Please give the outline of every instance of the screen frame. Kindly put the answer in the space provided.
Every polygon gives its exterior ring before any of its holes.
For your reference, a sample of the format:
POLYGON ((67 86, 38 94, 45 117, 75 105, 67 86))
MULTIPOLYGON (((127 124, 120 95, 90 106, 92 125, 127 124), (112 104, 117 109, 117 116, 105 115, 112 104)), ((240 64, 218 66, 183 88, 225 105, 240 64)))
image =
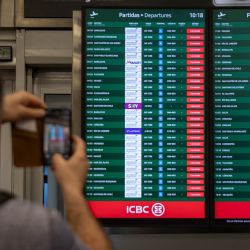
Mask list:
MULTIPOLYGON (((97 219, 105 226, 115 228, 119 227, 118 231, 122 232, 124 228, 129 227, 136 229, 141 227, 148 228, 148 231, 152 233, 152 228, 154 232, 170 232, 174 233, 181 232, 179 233, 194 232, 196 233, 208 231, 207 230, 209 223, 209 194, 208 190, 209 184, 209 174, 208 170, 209 162, 208 157, 205 158, 206 163, 205 174, 205 219, 144 219, 109 218, 105 218, 97 219)), ((85 40, 85 35, 84 30, 86 30, 85 21, 85 10, 88 9, 98 8, 103 9, 129 9, 129 7, 123 6, 114 7, 106 6, 101 6, 103 7, 93 5, 89 6, 84 6, 82 9, 82 63, 82 69, 86 69, 85 60, 85 46, 84 48, 85 40)), ((165 9, 178 10, 201 10, 205 12, 205 20, 204 18, 206 32, 205 33, 205 39, 208 39, 209 35, 209 12, 207 8, 198 7, 194 8, 188 7, 171 7, 165 6, 165 9)), ((206 97, 209 96, 205 94, 205 139, 205 145, 208 141, 207 131, 210 129, 208 125, 208 115, 210 111, 208 105, 209 98, 206 97)), ((85 85, 85 72, 86 71, 82 70, 81 81, 82 79, 81 88, 81 110, 85 107, 85 93, 86 92, 85 85)), ((81 137, 85 139, 85 132, 86 128, 84 123, 85 119, 84 112, 81 112, 81 137)), ((150 7, 147 6, 134 7, 137 9, 145 9, 150 7)), ((208 74, 209 73, 205 72, 205 82, 209 81, 208 74)), ((205 93, 209 93, 208 84, 205 84, 205 93)), ((206 55, 205 66, 208 67, 209 59, 206 55)), ((205 155, 208 156, 207 150, 209 147, 205 146, 205 155)), ((154 6, 149 9, 158 9, 163 7, 155 7, 155 3, 154 6)), ((205 50, 207 55, 208 51, 208 45, 206 45, 205 50)))
POLYGON ((35 28, 33 27, 40 28, 46 28, 44 27, 51 28, 71 28, 72 26, 72 19, 70 18, 26 18, 24 12, 25 4, 24 0, 15 0, 15 19, 16 27, 19 28, 35 28))
MULTIPOLYGON (((249 233, 250 231, 250 217, 249 219, 249 223, 229 223, 228 224, 227 219, 216 219, 215 216, 215 187, 214 183, 215 179, 214 155, 214 132, 213 134, 214 128, 214 107, 215 103, 214 98, 214 90, 215 84, 214 79, 214 75, 212 75, 211 80, 211 98, 212 108, 211 117, 212 125, 211 127, 212 131, 211 136, 211 141, 210 145, 211 151, 210 153, 211 157, 211 163, 213 167, 211 167, 210 174, 211 178, 210 183, 210 190, 211 208, 210 206, 211 212, 211 223, 216 231, 225 231, 240 233, 249 233)), ((249 9, 250 12, 250 6, 239 6, 235 7, 231 6, 217 6, 212 8, 211 8, 210 12, 211 20, 211 34, 209 45, 211 48, 210 52, 213 58, 214 54, 213 47, 214 41, 214 11, 223 10, 245 10, 249 9)), ((214 62, 212 59, 211 64, 211 70, 209 71, 213 71, 214 67, 214 62)), ((230 220, 235 220, 231 218, 230 218, 230 220)), ((238 220, 240 219, 235 219, 238 220)))
POLYGON ((5 49, 9 51, 9 56, 7 57, 2 57, 0 52, 0 62, 9 62, 13 61, 13 50, 12 46, 0 46, 0 51, 3 49, 5 49))
MULTIPOLYGON (((24 18, 71 18, 72 10, 81 10, 81 6, 87 6, 87 5, 91 6, 95 5, 101 7, 105 6, 112 7, 117 6, 137 7, 141 6, 142 8, 145 4, 145 1, 141 0, 113 0, 109 1, 97 0, 76 0, 69 2, 65 1, 61 1, 51 0, 52 1, 44 0, 21 0, 24 1, 24 18), (59 3, 62 9, 58 13, 59 3)), ((167 2, 160 0, 156 0, 154 1, 147 1, 146 6, 149 7, 176 7, 176 0, 168 0, 167 2)), ((201 6, 204 8, 213 5, 213 0, 203 0, 199 2, 199 6, 201 6)), ((193 0, 190 0, 188 4, 189 8, 197 8, 197 1, 193 0)), ((178 5, 183 6, 187 5, 186 0, 178 0, 178 5)))
POLYGON ((82 1, 80 0, 76 0, 73 2, 61 1, 57 1, 49 0, 51 1, 45 0, 35 0, 37 1, 31 0, 23 0, 24 2, 24 17, 27 18, 72 18, 72 11, 75 10, 79 10, 81 9, 82 1), (58 8, 59 3, 61 5, 60 7, 60 11, 58 11, 59 6, 58 8))
MULTIPOLYGON (((194 224, 184 224, 181 222, 172 224, 165 221, 158 224, 155 219, 151 220, 142 221, 138 224, 134 223, 132 225, 130 221, 135 222, 134 219, 125 221, 117 219, 105 219, 100 221, 105 226, 109 226, 108 230, 112 233, 116 234, 133 233, 137 234, 144 233, 206 233, 249 233, 250 229, 249 224, 229 224, 225 223, 225 220, 215 220, 214 213, 214 185, 210 185, 214 183, 213 155, 214 157, 213 146, 213 136, 208 136, 207 143, 209 146, 206 150, 208 154, 208 159, 206 159, 209 165, 207 165, 207 173, 206 178, 209 185, 207 191, 208 191, 207 210, 207 220, 205 224, 196 223, 194 224)), ((80 116, 82 113, 79 108, 82 104, 82 99, 81 99, 83 83, 82 78, 82 68, 80 64, 85 64, 81 54, 82 48, 82 44, 80 40, 82 36, 79 37, 79 31, 82 32, 82 25, 83 19, 82 15, 85 8, 81 11, 75 11, 73 30, 73 46, 74 58, 80 58, 80 61, 76 60, 73 60, 73 87, 72 91, 73 113, 73 117, 74 121, 79 121, 79 125, 73 122, 73 131, 80 135, 82 132, 80 126, 80 116)), ((213 69, 213 61, 210 63, 210 58, 213 52, 213 16, 214 10, 223 9, 227 10, 234 9, 245 9, 249 7, 245 6, 241 6, 232 8, 232 6, 222 7, 211 6, 208 8, 197 8, 206 10, 207 16, 206 24, 208 37, 206 51, 207 54, 206 63, 208 69, 206 74, 208 82, 210 86, 206 85, 206 107, 208 126, 207 132, 213 135, 213 118, 214 106, 210 104, 214 105, 213 96, 214 91, 212 71, 213 69)), ((98 8, 98 5, 92 5, 87 8, 98 8)), ((176 5, 173 9, 179 9, 176 5)), ((168 6, 168 8, 172 8, 173 6, 168 6)), ((187 6, 185 9, 191 9, 187 6)), ((108 9, 111 6, 107 6, 108 9)))

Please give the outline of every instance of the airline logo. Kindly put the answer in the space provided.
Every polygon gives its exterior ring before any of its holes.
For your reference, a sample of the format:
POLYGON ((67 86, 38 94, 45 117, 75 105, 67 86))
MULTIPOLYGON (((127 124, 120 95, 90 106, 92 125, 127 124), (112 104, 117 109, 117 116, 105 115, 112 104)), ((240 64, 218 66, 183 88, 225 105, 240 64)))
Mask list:
POLYGON ((226 16, 226 14, 222 12, 220 12, 217 17, 219 18, 217 19, 221 19, 226 16))
POLYGON ((140 206, 142 205, 136 205, 126 206, 126 214, 148 214, 152 213, 154 216, 159 217, 164 215, 165 211, 165 206, 163 204, 159 203, 156 203, 151 206, 151 207, 148 205, 140 206))
POLYGON ((141 65, 141 61, 137 60, 132 60, 134 61, 130 60, 128 60, 127 59, 126 64, 139 65, 141 65))
POLYGON ((94 11, 93 10, 91 14, 90 12, 90 18, 94 18, 94 17, 99 15, 99 13, 97 13, 94 11))

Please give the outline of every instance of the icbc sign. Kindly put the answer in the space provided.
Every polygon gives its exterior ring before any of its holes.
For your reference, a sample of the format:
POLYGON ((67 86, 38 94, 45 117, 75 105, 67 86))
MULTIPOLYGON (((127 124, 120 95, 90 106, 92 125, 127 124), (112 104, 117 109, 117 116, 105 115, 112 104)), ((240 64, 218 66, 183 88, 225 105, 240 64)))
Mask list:
POLYGON ((129 214, 148 214, 152 213, 154 216, 159 217, 163 215, 164 215, 165 211, 165 206, 163 204, 159 203, 156 203, 151 206, 151 207, 148 205, 140 206, 142 205, 134 205, 126 206, 126 213, 129 214))
POLYGON ((197 202, 176 201, 172 202, 164 201, 160 202, 156 201, 146 201, 142 202, 138 201, 107 201, 103 202, 97 201, 92 201, 88 203, 95 216, 98 218, 155 218, 163 219, 172 218, 191 218, 205 218, 205 205, 203 201, 197 202))

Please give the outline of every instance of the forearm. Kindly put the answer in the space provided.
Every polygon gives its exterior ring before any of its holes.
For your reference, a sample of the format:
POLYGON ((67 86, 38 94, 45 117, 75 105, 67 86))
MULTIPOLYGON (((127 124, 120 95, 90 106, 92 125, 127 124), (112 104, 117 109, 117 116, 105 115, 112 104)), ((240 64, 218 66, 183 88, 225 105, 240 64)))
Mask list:
POLYGON ((111 250, 112 248, 111 244, 106 234, 101 227, 97 221, 93 216, 89 209, 86 201, 84 197, 79 192, 65 191, 64 192, 65 203, 66 209, 66 216, 69 223, 72 227, 75 232, 85 245, 91 250, 111 250))

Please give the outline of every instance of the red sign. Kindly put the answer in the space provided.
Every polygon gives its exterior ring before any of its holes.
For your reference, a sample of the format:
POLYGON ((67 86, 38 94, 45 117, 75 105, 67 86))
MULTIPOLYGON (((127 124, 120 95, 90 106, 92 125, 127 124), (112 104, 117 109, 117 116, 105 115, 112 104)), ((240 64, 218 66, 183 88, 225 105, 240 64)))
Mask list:
POLYGON ((250 202, 230 202, 226 201, 228 202, 215 202, 215 218, 218 219, 250 219, 250 202))
POLYGON ((187 46, 204 46, 204 41, 187 41, 187 46))
POLYGON ((88 204, 94 215, 98 218, 181 218, 196 218, 200 219, 205 218, 205 202, 201 201, 168 201, 170 202, 153 201, 146 202, 137 201, 89 201, 88 204))

